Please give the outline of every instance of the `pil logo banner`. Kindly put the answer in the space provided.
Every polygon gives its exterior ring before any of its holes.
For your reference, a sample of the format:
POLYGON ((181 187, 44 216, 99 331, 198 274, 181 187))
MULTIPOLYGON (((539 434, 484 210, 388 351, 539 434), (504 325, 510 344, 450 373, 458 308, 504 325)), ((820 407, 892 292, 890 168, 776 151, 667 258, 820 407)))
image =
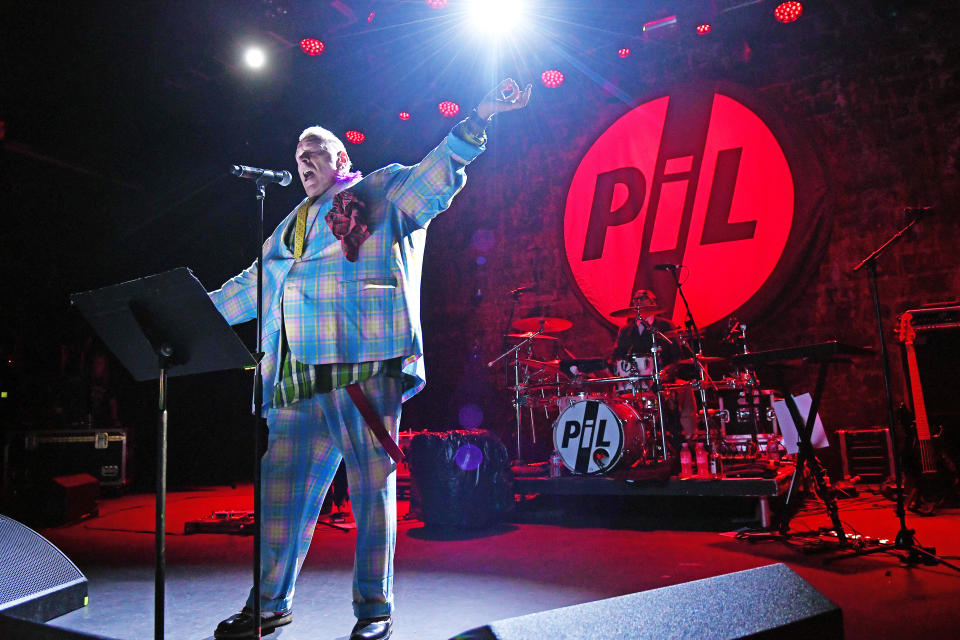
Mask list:
POLYGON ((699 326, 705 327, 735 313, 750 315, 768 305, 789 282, 822 226, 818 224, 817 204, 824 191, 819 165, 778 120, 776 136, 770 123, 732 94, 743 91, 720 88, 687 87, 648 101, 628 111, 599 136, 582 158, 568 190, 563 225, 565 251, 572 276, 583 298, 605 319, 620 324, 609 313, 628 306, 632 291, 642 287, 655 291, 664 315, 681 324, 686 314, 671 274, 652 268, 660 263, 683 264, 683 288, 699 326))

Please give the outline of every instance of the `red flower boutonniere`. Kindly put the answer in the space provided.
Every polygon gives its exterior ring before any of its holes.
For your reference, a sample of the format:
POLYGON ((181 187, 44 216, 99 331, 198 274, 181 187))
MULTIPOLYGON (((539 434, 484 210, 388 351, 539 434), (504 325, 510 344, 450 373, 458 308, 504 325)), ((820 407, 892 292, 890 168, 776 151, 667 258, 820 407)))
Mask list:
POLYGON ((334 195, 332 207, 325 217, 326 222, 335 236, 339 240, 346 259, 351 262, 356 262, 360 245, 371 235, 365 222, 366 216, 366 204, 357 198, 353 192, 345 190, 334 195))

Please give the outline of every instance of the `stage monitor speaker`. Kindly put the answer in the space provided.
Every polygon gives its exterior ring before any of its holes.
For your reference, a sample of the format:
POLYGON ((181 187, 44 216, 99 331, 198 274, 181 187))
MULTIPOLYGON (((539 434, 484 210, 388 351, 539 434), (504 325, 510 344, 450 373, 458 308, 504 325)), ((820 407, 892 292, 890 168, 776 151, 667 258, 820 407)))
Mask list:
POLYGON ((87 597, 87 579, 74 564, 55 546, 39 534, 22 524, 0 514, 0 614, 37 622, 47 621, 86 605, 87 597))
POLYGON ((499 621, 455 636, 452 640, 620 640, 677 638, 729 640, 738 639, 843 639, 842 611, 785 565, 780 563, 767 566, 661 588, 499 621))
POLYGON ((114 640, 105 636, 86 633, 17 618, 0 614, 0 638, 22 640, 114 640))

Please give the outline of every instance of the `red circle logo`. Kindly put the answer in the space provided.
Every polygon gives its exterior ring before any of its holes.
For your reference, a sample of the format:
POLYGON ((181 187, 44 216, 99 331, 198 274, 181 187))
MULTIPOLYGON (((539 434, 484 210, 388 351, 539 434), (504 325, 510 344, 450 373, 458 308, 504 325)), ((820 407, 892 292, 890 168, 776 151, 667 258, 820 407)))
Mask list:
POLYGON ((642 288, 655 291, 663 314, 680 323, 686 314, 671 273, 654 268, 659 264, 679 264, 684 293, 701 328, 727 317, 748 302, 765 286, 787 250, 796 222, 794 177, 778 139, 759 116, 739 101, 718 91, 672 94, 643 103, 617 120, 591 145, 577 169, 568 192, 564 216, 564 245, 572 275, 583 297, 602 317, 619 324, 610 314, 629 305, 632 291, 642 288))

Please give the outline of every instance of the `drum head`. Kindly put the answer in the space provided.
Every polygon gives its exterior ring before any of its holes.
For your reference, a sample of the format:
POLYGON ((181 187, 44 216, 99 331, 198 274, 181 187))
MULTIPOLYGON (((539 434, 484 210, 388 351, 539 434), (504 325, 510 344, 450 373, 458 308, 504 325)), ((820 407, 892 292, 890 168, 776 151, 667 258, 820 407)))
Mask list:
POLYGON ((604 473, 615 466, 622 456, 624 447, 624 434, 622 421, 606 403, 600 400, 584 400, 572 404, 561 413, 554 425, 553 433, 554 445, 567 469, 576 474, 587 475, 604 473))

